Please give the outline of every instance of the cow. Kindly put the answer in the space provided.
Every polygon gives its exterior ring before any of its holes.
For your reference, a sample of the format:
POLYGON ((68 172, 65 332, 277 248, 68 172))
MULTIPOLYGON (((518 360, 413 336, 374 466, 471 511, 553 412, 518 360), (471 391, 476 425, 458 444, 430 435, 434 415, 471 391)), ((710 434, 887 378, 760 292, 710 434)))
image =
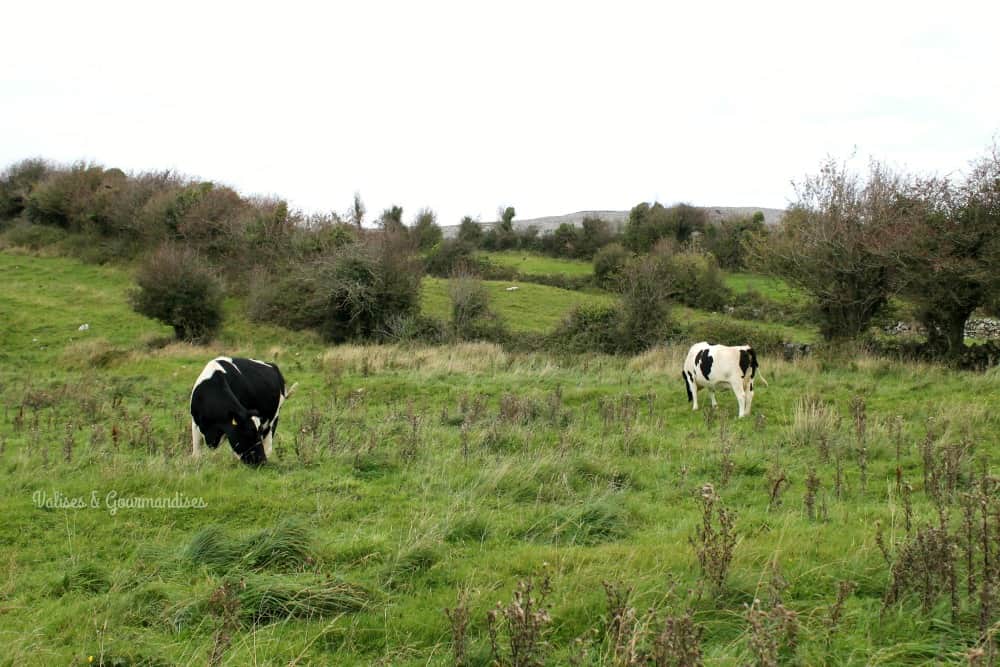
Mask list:
POLYGON ((192 419, 193 457, 201 456, 203 442, 213 449, 218 447, 224 434, 227 438, 236 456, 243 462, 250 465, 261 465, 272 453, 280 406, 296 389, 297 383, 286 390, 284 378, 276 365, 254 359, 220 356, 208 362, 195 382, 191 395, 190 408, 192 419))
POLYGON ((737 396, 740 418, 749 415, 752 404, 755 378, 759 378, 767 386, 767 381, 757 372, 758 364, 755 352, 750 345, 735 346, 713 345, 703 341, 692 345, 687 354, 682 372, 689 402, 693 403, 692 410, 698 410, 698 390, 703 387, 708 389, 713 407, 717 406, 714 388, 720 385, 729 385, 737 396))

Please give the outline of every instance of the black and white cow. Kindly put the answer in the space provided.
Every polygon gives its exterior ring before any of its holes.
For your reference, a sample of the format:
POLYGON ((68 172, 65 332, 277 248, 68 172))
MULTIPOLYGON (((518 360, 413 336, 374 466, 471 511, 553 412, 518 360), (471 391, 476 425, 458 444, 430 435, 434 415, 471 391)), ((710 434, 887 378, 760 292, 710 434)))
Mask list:
POLYGON ((739 408, 739 418, 749 414, 753 398, 754 380, 758 377, 767 386, 766 380, 757 373, 758 364, 755 352, 749 345, 737 346, 713 345, 706 342, 698 342, 690 348, 685 360, 682 373, 685 383, 689 402, 693 403, 693 411, 698 409, 698 390, 706 387, 709 391, 712 405, 716 407, 715 386, 726 385, 731 387, 737 397, 739 408))
POLYGON ((258 465, 265 462, 272 452, 272 444, 281 405, 293 392, 297 384, 286 390, 284 378, 276 365, 252 359, 219 356, 208 362, 194 384, 191 399, 193 456, 201 456, 203 442, 213 449, 218 447, 223 436, 227 436, 234 452, 245 464, 258 465))

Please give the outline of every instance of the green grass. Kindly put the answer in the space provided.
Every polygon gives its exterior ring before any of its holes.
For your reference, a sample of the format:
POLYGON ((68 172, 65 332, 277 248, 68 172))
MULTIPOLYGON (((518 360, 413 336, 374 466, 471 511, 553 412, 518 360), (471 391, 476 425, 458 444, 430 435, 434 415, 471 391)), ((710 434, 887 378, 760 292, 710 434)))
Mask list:
POLYGON ((560 274, 572 277, 590 276, 593 272, 593 263, 588 261, 559 258, 555 258, 540 254, 521 251, 504 251, 502 252, 481 252, 481 256, 498 265, 511 267, 526 275, 551 275, 560 274))
MULTIPOLYGON (((605 304, 613 302, 614 298, 608 295, 585 293, 526 282, 482 281, 490 297, 490 305, 507 323, 513 331, 534 332, 539 333, 551 331, 559 324, 567 312, 577 305, 586 304, 605 304), (519 286, 517 291, 506 291, 513 285, 519 286)), ((421 295, 421 309, 424 314, 448 320, 451 316, 451 306, 447 280, 429 277, 424 277, 421 295)))
POLYGON ((726 273, 725 278, 725 284, 737 294, 753 290, 772 300, 784 303, 803 303, 807 298, 805 294, 789 285, 779 278, 749 273, 726 273))
MULTIPOLYGON (((782 602, 798 614, 797 664, 966 664, 964 653, 978 637, 978 603, 961 593, 958 623, 952 624, 947 600, 939 597, 926 613, 913 595, 882 611, 889 573, 875 540, 875 523, 881 522, 891 543, 904 539, 901 499, 896 487, 896 421, 901 424, 899 473, 912 485, 916 524, 939 520, 924 486, 922 449, 929 418, 937 447, 968 441, 977 449, 958 474, 961 492, 983 465, 996 475, 1000 377, 869 358, 759 359, 770 386, 758 389, 751 418, 737 421, 734 396, 720 391, 718 411, 690 411, 678 372, 684 348, 662 348, 633 359, 512 354, 482 343, 445 347, 325 346, 312 335, 249 324, 238 301, 230 301, 221 339, 207 347, 164 343, 167 329, 130 312, 125 301, 130 276, 120 269, 0 253, 0 443, 0 641, 5 646, 0 665, 98 664, 205 665, 217 654, 220 664, 451 665, 449 623, 443 612, 466 590, 470 611, 469 654, 478 665, 488 656, 486 612, 510 598, 518 579, 543 570, 551 575, 548 665, 567 664, 575 641, 605 627, 604 580, 633 587, 632 604, 642 617, 652 608, 659 618, 691 589, 694 620, 702 629, 706 664, 738 665, 752 662, 744 605, 767 596, 768 570, 776 560, 787 583, 782 602), (273 460, 257 471, 240 465, 227 450, 191 461, 187 402, 192 382, 207 359, 222 352, 276 360, 299 391, 284 407, 273 460), (696 489, 712 481, 727 506, 735 511, 739 538, 730 574, 720 595, 701 589, 698 563, 689 542, 701 520, 696 489), (816 397, 840 418, 828 422, 829 445, 842 456, 843 497, 834 493, 835 461, 821 458, 817 441, 792 445, 809 433, 795 407, 803 397, 816 397), (110 493, 121 499, 173 496, 203 500, 201 509, 109 507, 110 493), (867 485, 862 487, 850 405, 857 396, 866 400, 867 485), (821 519, 809 520, 803 502, 808 469, 819 474, 821 519), (841 579, 856 583, 836 629, 827 629, 829 611, 841 579), (769 470, 781 468, 791 482, 778 506, 770 504, 769 470), (36 507, 34 493, 82 499, 78 509, 36 507), (724 445, 731 451, 731 478, 723 485, 724 445)), ((542 329, 550 306, 580 294, 522 284, 521 306, 495 301, 497 308, 542 329)), ((427 310, 446 304, 443 281, 425 283, 427 310)), ((954 523, 961 515, 957 503, 947 503, 954 523)), ((598 644, 589 655, 607 656, 607 646, 598 644)))

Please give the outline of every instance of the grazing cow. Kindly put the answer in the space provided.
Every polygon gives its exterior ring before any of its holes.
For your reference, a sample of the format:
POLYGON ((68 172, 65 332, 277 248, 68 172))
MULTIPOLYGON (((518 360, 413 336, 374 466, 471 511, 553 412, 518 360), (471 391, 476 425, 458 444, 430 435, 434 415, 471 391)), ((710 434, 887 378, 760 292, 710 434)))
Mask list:
POLYGON ((685 383, 689 402, 693 403, 693 411, 698 409, 697 391, 703 387, 709 390, 712 405, 716 407, 715 387, 721 385, 729 385, 737 397, 739 408, 739 418, 749 414, 753 398, 754 382, 756 376, 767 386, 766 380, 757 373, 758 364, 755 352, 749 345, 737 346, 713 345, 706 342, 698 342, 691 347, 686 357, 682 373, 685 383))
POLYGON ((191 401, 193 456, 200 457, 202 441, 213 449, 218 448, 223 435, 227 436, 234 453, 245 463, 252 465, 263 464, 272 453, 272 444, 281 405, 293 392, 298 383, 286 391, 284 378, 276 365, 252 359, 225 357, 221 356, 209 361, 193 385, 191 401))

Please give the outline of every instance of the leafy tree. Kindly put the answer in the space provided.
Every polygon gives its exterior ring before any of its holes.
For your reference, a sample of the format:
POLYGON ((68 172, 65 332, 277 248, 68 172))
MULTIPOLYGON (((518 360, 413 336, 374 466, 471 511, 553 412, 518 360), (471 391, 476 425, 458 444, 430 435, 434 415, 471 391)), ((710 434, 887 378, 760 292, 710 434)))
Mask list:
POLYGON ((796 186, 797 200, 787 213, 778 229, 765 236, 752 237, 746 246, 751 257, 765 271, 783 278, 812 296, 820 322, 821 333, 828 339, 857 337, 865 332, 873 318, 886 307, 892 286, 890 280, 890 263, 885 252, 892 228, 905 213, 899 206, 899 194, 904 188, 904 180, 877 162, 872 162, 865 180, 831 158, 822 163, 819 174, 808 176, 796 186))
POLYGON ((414 222, 412 232, 415 237, 417 246, 420 250, 427 250, 433 247, 442 240, 443 233, 440 227, 436 222, 436 216, 432 210, 428 208, 424 208, 418 212, 414 222))
POLYGON ((363 220, 366 213, 366 208, 361 197, 360 192, 354 192, 352 205, 348 215, 350 222, 355 225, 358 229, 362 229, 363 220))
POLYGON ((513 220, 516 214, 514 207, 509 206, 505 207, 501 206, 498 212, 500 221, 499 228, 506 232, 513 232, 513 220))
POLYGON ((0 175, 0 220, 11 219, 16 217, 22 213, 26 207, 31 190, 49 173, 50 169, 46 162, 40 159, 27 159, 14 164, 6 168, 0 175))
POLYGON ((394 205, 387 209, 384 209, 378 220, 378 224, 383 230, 395 232, 405 229, 402 219, 403 213, 402 206, 394 205))
POLYGON ((722 268, 733 271, 746 270, 745 244, 752 236, 762 234, 766 231, 763 214, 758 211, 751 217, 736 217, 723 220, 717 224, 710 224, 706 226, 704 234, 704 247, 715 256, 722 268))
POLYGON ((475 247, 477 247, 482 243, 483 233, 482 227, 469 216, 465 216, 461 220, 457 236, 458 239, 475 247))
POLYGON ((991 152, 976 162, 964 183, 956 185, 944 179, 929 178, 914 181, 901 205, 909 215, 894 231, 890 257, 898 261, 896 279, 900 290, 916 307, 916 317, 926 328, 930 352, 945 356, 959 355, 964 348, 964 330, 967 320, 978 307, 989 304, 1000 288, 1000 199, 1000 160, 995 145, 991 152))
POLYGON ((702 209, 686 204, 680 204, 667 208, 656 202, 652 206, 644 202, 637 205, 630 210, 629 219, 624 232, 624 241, 626 246, 635 252, 648 252, 660 239, 671 238, 680 242, 687 242, 696 231, 704 229, 706 222, 706 214, 702 209))

